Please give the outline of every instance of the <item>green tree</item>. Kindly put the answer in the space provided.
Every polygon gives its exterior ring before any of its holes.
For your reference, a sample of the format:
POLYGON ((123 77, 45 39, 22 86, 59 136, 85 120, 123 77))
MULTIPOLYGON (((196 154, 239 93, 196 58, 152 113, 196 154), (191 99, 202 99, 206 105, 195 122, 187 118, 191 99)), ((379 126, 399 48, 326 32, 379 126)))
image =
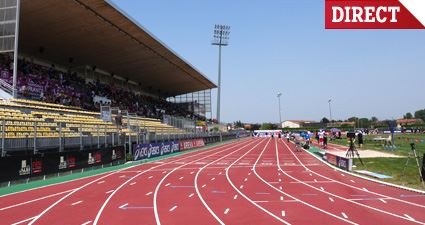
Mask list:
POLYGON ((278 126, 276 124, 270 123, 263 123, 260 128, 260 130, 272 130, 277 129, 278 126))
POLYGON ((421 109, 423 110, 419 110, 414 113, 414 117, 417 119, 423 119, 421 120, 425 121, 425 109, 421 109))
POLYGON ((240 121, 235 121, 233 124, 234 127, 237 128, 244 128, 244 124, 239 120, 240 121))
POLYGON ((369 128, 371 124, 371 121, 367 118, 360 118, 358 121, 358 125, 357 127, 365 128, 369 128))
POLYGON ((409 112, 407 113, 402 117, 405 119, 413 119, 413 117, 412 113, 409 112))
POLYGON ((329 119, 328 119, 325 117, 321 119, 323 120, 319 121, 323 124, 328 124, 330 122, 329 119))

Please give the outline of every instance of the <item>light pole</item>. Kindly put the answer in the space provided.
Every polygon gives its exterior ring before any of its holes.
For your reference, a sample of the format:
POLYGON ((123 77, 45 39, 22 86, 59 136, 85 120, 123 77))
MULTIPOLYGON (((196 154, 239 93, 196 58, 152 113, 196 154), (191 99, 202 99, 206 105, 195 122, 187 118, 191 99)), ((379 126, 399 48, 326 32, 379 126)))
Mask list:
POLYGON ((217 121, 219 124, 220 120, 220 106, 221 86, 221 50, 222 46, 227 46, 228 44, 230 32, 230 26, 224 25, 215 25, 214 28, 214 34, 213 36, 214 38, 212 42, 212 45, 217 45, 219 48, 218 70, 218 82, 217 103, 217 121))
POLYGON ((279 122, 281 127, 283 128, 282 124, 281 111, 281 103, 280 98, 282 94, 283 93, 278 92, 277 94, 279 109, 279 122))
POLYGON ((332 114, 331 103, 332 99, 330 99, 328 100, 329 108, 330 121, 332 121, 332 114))

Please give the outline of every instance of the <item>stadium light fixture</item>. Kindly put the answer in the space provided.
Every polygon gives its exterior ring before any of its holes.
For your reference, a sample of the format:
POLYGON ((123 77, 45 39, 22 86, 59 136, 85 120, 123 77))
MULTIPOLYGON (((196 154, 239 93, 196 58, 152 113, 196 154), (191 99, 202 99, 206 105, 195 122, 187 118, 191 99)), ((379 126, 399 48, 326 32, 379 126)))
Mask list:
POLYGON ((219 50, 218 69, 218 82, 217 103, 217 121, 219 124, 220 120, 220 108, 221 88, 221 50, 222 46, 228 46, 229 42, 230 30, 230 26, 226 25, 220 25, 216 24, 214 27, 214 31, 212 45, 214 45, 218 46, 219 50))
POLYGON ((278 101, 279 111, 279 122, 281 127, 283 128, 282 124, 281 109, 281 102, 280 98, 282 94, 283 93, 279 92, 277 94, 278 101))

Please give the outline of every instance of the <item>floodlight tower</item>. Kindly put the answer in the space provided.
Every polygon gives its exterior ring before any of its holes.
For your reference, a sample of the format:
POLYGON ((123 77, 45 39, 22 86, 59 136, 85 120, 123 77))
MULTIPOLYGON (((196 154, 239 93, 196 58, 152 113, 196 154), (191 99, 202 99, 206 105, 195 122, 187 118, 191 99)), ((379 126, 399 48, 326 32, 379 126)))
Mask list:
POLYGON ((329 108, 330 121, 332 121, 332 112, 331 103, 332 99, 330 99, 328 100, 329 108))
POLYGON ((214 27, 214 33, 213 38, 212 45, 217 45, 219 48, 218 70, 218 82, 217 103, 217 121, 219 124, 220 120, 220 107, 221 87, 221 50, 222 46, 227 46, 228 44, 230 32, 230 26, 224 25, 217 25, 217 23, 214 27))
POLYGON ((281 111, 281 103, 280 98, 282 94, 283 93, 279 92, 277 94, 278 101, 279 111, 279 120, 280 126, 284 127, 282 126, 281 111))

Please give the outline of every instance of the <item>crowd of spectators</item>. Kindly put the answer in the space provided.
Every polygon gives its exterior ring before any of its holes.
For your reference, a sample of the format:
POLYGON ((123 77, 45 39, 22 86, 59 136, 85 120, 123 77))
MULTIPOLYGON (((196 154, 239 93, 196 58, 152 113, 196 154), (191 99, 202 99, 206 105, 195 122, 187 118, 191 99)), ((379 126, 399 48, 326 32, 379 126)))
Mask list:
MULTIPOLYGON (((78 107, 92 111, 99 111, 101 105, 109 105, 113 107, 118 107, 123 110, 127 110, 140 116, 155 118, 161 118, 164 114, 189 118, 194 119, 205 119, 189 111, 184 105, 171 103, 162 98, 140 94, 118 86, 113 83, 103 83, 98 80, 89 82, 75 73, 59 71, 53 64, 49 67, 39 65, 26 60, 19 60, 18 67, 18 77, 17 84, 20 97, 46 102, 78 107), (110 101, 95 101, 96 96, 110 101)), ((0 79, 12 84, 13 59, 8 55, 0 54, 0 79)))

